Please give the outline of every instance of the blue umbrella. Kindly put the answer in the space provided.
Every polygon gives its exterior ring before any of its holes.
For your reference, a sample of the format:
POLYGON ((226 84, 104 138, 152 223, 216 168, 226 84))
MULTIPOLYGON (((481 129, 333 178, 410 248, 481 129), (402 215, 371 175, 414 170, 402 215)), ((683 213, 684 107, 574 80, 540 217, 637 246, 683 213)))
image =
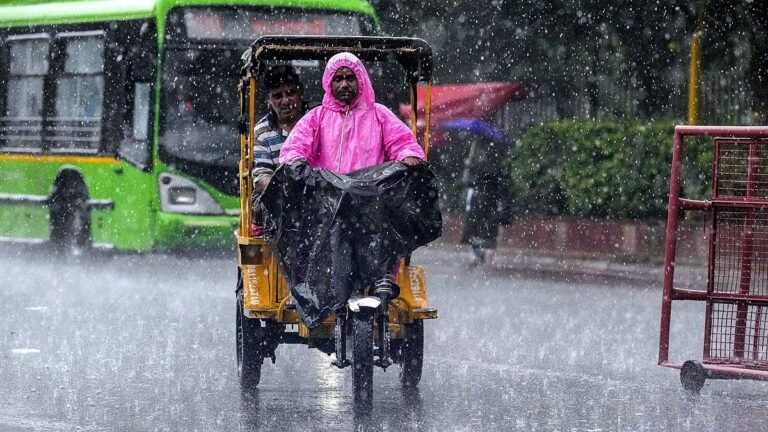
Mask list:
POLYGON ((443 130, 465 130, 498 143, 505 144, 510 144, 511 140, 509 138, 502 130, 495 126, 478 118, 459 118, 447 121, 438 127, 443 130))

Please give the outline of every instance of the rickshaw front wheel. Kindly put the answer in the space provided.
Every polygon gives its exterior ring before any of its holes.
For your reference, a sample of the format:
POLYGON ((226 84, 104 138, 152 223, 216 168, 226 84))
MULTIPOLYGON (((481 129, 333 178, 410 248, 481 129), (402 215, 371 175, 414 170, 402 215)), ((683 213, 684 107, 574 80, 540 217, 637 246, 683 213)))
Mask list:
POLYGON ((361 308, 359 312, 354 313, 352 320, 353 358, 352 365, 353 373, 354 407, 357 412, 362 413, 369 413, 372 407, 373 387, 373 325, 375 309, 369 308, 361 308))
POLYGON ((264 331, 259 320, 244 317, 243 312, 243 306, 242 291, 238 291, 237 300, 236 332, 237 360, 238 373, 242 389, 247 391, 255 389, 258 385, 260 380, 263 357, 261 350, 264 340, 264 331))
POLYGON ((417 320, 412 323, 405 325, 405 335, 400 347, 400 355, 398 356, 400 361, 400 371, 399 376, 401 383, 404 387, 415 387, 419 384, 422 374, 424 343, 424 329, 422 320, 417 320))

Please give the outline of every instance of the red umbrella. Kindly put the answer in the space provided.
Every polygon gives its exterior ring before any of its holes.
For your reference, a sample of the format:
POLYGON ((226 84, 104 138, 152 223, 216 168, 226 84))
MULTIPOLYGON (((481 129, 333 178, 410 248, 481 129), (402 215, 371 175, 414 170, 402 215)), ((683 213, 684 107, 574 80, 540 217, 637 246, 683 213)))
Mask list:
MULTIPOLYGON (((525 99, 527 95, 525 88, 520 83, 491 82, 489 83, 454 84, 434 85, 432 91, 431 126, 438 126, 446 121, 458 118, 487 118, 509 101, 516 101, 525 99)), ((419 86, 417 90, 418 102, 418 127, 422 128, 424 124, 424 115, 426 100, 426 86, 419 86)), ((406 120, 410 119, 411 104, 401 104, 398 111, 406 120)))

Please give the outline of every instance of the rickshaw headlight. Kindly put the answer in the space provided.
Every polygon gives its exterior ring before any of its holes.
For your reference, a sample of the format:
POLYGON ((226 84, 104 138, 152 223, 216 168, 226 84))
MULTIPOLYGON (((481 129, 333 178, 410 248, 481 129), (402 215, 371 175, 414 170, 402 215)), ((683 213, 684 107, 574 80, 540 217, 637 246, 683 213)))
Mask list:
POLYGON ((162 173, 159 177, 158 181, 159 185, 162 211, 172 213, 199 214, 218 215, 225 214, 222 208, 206 190, 187 178, 176 175, 166 173, 162 173))

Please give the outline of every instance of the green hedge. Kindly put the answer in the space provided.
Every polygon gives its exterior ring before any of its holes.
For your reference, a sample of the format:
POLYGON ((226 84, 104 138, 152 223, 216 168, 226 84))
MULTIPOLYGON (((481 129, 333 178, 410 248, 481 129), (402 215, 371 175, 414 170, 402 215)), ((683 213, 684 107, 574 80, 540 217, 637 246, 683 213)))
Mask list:
MULTIPOLYGON (((545 124, 528 130, 523 136, 507 162, 516 197, 518 213, 544 215, 567 215, 604 218, 658 218, 666 215, 674 121, 643 122, 639 121, 593 121, 565 120, 545 124)), ((687 154, 692 156, 685 163, 684 197, 699 198, 706 194, 710 175, 711 148, 703 141, 686 147, 687 154)))

